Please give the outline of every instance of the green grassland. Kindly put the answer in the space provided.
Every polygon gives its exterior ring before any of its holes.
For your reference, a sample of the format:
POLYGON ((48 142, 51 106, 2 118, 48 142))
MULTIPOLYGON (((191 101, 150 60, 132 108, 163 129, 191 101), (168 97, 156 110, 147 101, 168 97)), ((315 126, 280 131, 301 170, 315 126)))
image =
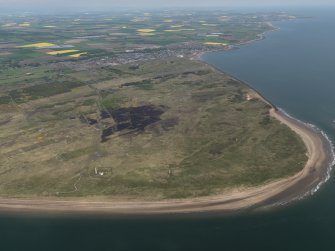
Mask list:
POLYGON ((266 15, 259 13, 248 14, 228 13, 223 11, 209 12, 162 11, 155 13, 82 14, 58 16, 40 16, 26 15, 0 16, 0 197, 92 197, 156 199, 194 197, 220 193, 228 189, 258 185, 292 175, 302 169, 306 161, 305 148, 301 140, 288 128, 269 116, 269 106, 259 99, 255 93, 241 83, 198 61, 187 59, 195 53, 226 48, 221 45, 204 45, 208 42, 234 45, 259 38, 261 33, 274 29, 268 22, 288 18, 283 14, 266 15), (24 48, 20 46, 46 42, 54 46, 24 48), (58 55, 48 55, 48 51, 77 50, 58 55), (69 56, 77 53, 86 53, 77 58, 69 56))
MULTIPOLYGON (((269 116, 269 106, 259 99, 254 92, 239 82, 200 62, 187 59, 169 58, 162 60, 152 60, 115 66, 97 67, 91 70, 67 70, 65 74, 52 82, 48 79, 38 84, 18 89, 4 89, 2 97, 10 95, 12 99, 0 104, 0 196, 21 197, 49 196, 68 197, 92 197, 152 199, 183 198, 216 194, 232 188, 254 186, 295 174, 302 169, 307 159, 305 146, 297 135, 288 128, 269 116), (247 94, 255 98, 249 100, 247 94)), ((40 68, 31 71, 30 79, 39 80, 48 69, 40 68)), ((15 70, 18 80, 20 75, 26 74, 26 70, 15 70)), ((58 72, 50 66, 49 70, 57 77, 58 72)), ((14 77, 9 77, 10 85, 15 83, 14 77)), ((10 74, 11 70, 6 70, 3 74, 10 74)), ((45 74, 52 79, 53 75, 45 74)))

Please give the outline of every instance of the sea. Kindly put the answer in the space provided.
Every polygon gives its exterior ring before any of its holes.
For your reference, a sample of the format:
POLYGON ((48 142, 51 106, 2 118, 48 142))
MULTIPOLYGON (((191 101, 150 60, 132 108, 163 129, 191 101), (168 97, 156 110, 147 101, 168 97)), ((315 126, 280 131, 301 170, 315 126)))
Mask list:
MULTIPOLYGON (((18 250, 31 251, 42 250, 46 251, 101 250, 121 251, 200 250, 205 251, 218 250, 222 251, 251 250, 284 250, 307 251, 311 250, 330 251, 335 250, 335 179, 331 172, 330 178, 312 195, 283 206, 252 212, 242 212, 230 216, 207 215, 194 215, 190 217, 186 215, 148 218, 142 217, 84 217, 79 215, 63 217, 48 215, 28 215, 20 214, 12 215, 0 214, 0 251, 18 250)), ((202 60, 247 83, 276 105, 300 120, 316 126, 326 134, 332 142, 335 142, 335 8, 308 7, 304 8, 279 8, 275 11, 284 11, 302 17, 295 20, 280 21, 272 23, 280 30, 264 34, 266 39, 244 45, 232 50, 204 54, 202 60)))

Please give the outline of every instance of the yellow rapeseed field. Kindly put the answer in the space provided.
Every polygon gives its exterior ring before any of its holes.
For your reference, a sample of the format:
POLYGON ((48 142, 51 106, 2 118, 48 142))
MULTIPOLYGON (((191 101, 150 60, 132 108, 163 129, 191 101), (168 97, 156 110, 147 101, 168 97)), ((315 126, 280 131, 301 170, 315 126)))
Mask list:
POLYGON ((155 29, 151 29, 147 28, 148 29, 138 29, 137 31, 141 33, 151 33, 157 31, 155 29))
POLYGON ((82 55, 88 54, 86 53, 88 52, 84 52, 80 53, 69 55, 69 57, 76 58, 78 58, 82 55))
POLYGON ((163 30, 166 32, 179 32, 183 30, 181 30, 163 30))
POLYGON ((57 55, 69 53, 73 52, 77 52, 80 50, 61 50, 59 51, 55 51, 47 52, 48 55, 57 55))
POLYGON ((174 28, 180 28, 185 26, 183 25, 172 25, 169 27, 174 28))
POLYGON ((28 45, 17 46, 17 48, 42 48, 56 46, 56 44, 41 42, 43 43, 26 44, 28 45))
POLYGON ((19 24, 20 27, 27 27, 31 26, 31 24, 26 22, 24 23, 19 24))
POLYGON ((201 25, 206 26, 217 26, 217 24, 210 24, 204 23, 201 25))

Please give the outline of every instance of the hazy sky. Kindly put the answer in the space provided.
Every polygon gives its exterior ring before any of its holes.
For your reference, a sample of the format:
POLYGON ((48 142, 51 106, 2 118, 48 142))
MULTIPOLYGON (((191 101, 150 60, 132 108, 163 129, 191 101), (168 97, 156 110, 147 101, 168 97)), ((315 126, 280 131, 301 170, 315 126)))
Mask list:
POLYGON ((0 0, 0 10, 10 9, 30 10, 40 10, 44 9, 57 10, 68 10, 74 8, 78 10, 92 9, 93 10, 103 10, 114 9, 117 7, 133 7, 135 8, 142 7, 146 8, 151 7, 165 7, 188 6, 194 7, 199 6, 205 6, 209 7, 214 6, 240 6, 244 7, 251 6, 289 5, 301 5, 305 6, 307 5, 334 4, 335 0, 0 0))

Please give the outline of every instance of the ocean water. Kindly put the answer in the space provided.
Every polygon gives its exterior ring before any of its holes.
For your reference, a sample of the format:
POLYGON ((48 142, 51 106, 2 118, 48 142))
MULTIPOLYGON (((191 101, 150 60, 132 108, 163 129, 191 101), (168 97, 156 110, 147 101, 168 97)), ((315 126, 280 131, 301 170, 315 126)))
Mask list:
MULTIPOLYGON (((28 216, 20 215, 14 216, 0 215, 0 250, 35 250, 139 250, 144 251, 175 250, 220 250, 224 251, 249 250, 335 250, 335 179, 331 177, 329 181, 325 184, 312 196, 289 205, 271 210, 225 217, 171 217, 147 219, 143 218, 88 218, 76 217, 28 216)), ((202 57, 205 61, 248 83, 279 107, 301 120, 315 125, 321 129, 335 142, 335 8, 322 9, 315 8, 302 10, 289 10, 294 14, 300 14, 311 18, 274 23, 282 30, 266 34, 265 40, 242 46, 238 49, 219 53, 210 53, 202 57)))

